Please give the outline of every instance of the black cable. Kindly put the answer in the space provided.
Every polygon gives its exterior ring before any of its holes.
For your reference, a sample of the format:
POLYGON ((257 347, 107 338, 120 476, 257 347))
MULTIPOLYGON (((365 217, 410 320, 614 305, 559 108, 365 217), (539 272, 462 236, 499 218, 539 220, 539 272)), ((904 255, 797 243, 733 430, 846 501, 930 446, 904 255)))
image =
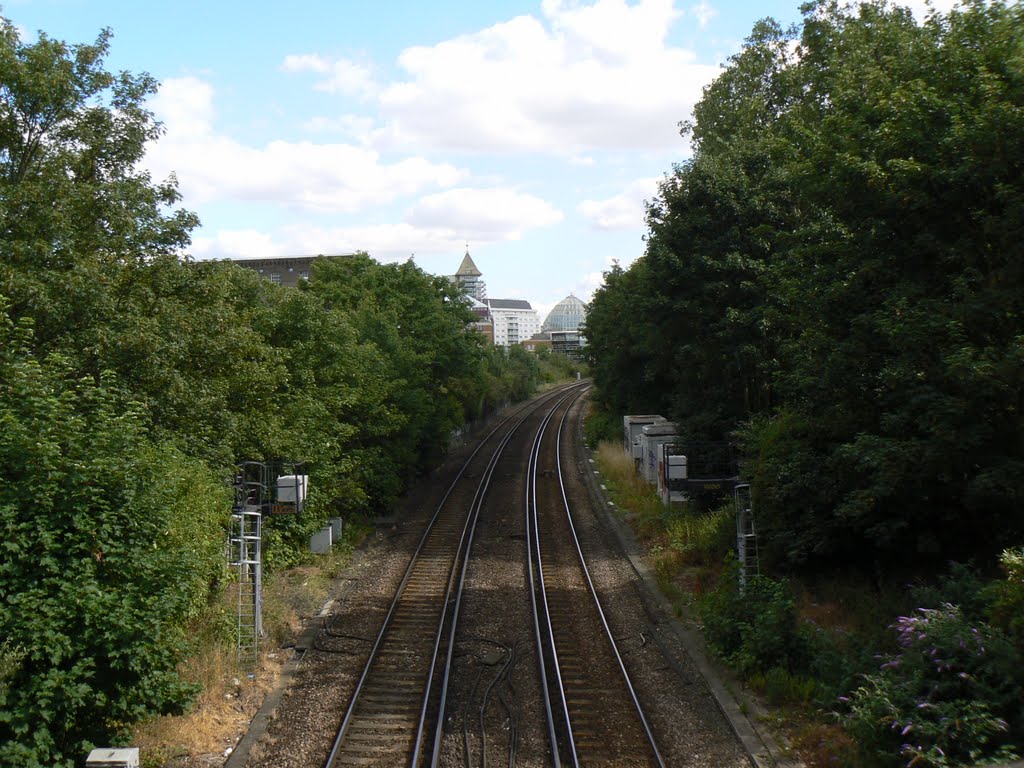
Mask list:
POLYGON ((487 749, 485 719, 486 711, 490 694, 496 684, 504 677, 508 670, 510 665, 513 653, 513 649, 507 646, 502 646, 507 656, 497 674, 485 690, 482 703, 479 709, 481 738, 481 768, 486 768, 487 762, 487 749))

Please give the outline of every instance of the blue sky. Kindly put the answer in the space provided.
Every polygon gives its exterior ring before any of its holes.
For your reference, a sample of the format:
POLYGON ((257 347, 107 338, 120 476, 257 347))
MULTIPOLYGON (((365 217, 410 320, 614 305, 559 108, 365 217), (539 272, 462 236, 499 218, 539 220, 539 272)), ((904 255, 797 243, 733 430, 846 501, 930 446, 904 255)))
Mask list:
MULTIPOLYGON (((144 160, 157 179, 176 172, 186 207, 198 213, 203 225, 193 233, 192 255, 199 259, 366 251, 381 261, 414 260, 429 273, 452 274, 468 246, 493 298, 526 298, 542 314, 571 292, 587 301, 614 259, 626 265, 643 253, 643 201, 655 195, 657 180, 690 153, 676 127, 758 20, 768 15, 785 24, 799 20, 799 0, 589 0, 394 2, 305 0, 294 4, 257 0, 156 3, 103 0, 8 0, 1 12, 30 40, 38 30, 70 43, 91 42, 103 26, 114 30, 109 69, 150 72, 163 86, 150 105, 167 130, 144 160)), ((923 0, 906 3, 923 11, 923 0)))

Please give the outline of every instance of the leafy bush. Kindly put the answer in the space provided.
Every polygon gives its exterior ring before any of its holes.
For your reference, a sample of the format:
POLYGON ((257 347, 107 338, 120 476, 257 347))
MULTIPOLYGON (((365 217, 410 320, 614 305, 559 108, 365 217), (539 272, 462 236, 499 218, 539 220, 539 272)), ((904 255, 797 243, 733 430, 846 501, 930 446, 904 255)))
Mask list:
POLYGON ((592 406, 585 419, 584 428, 584 435, 587 446, 595 450, 601 441, 607 441, 611 443, 621 443, 622 437, 621 419, 615 414, 592 406))
POLYGON ((992 591, 994 600, 991 609, 992 623, 1005 631, 1015 644, 1020 653, 1024 655, 1024 546, 1003 551, 1000 562, 1006 577, 1005 581, 997 583, 992 591))
POLYGON ((124 726, 149 714, 180 711, 190 700, 195 688, 180 681, 176 670, 185 646, 184 624, 201 610, 222 560, 221 516, 228 503, 227 490, 207 468, 166 446, 149 443, 139 407, 123 400, 114 380, 73 379, 60 357, 38 362, 30 349, 30 322, 15 325, 0 311, 0 464, 6 473, 0 488, 0 636, 20 651, 8 659, 7 684, 0 691, 0 764, 21 766, 69 766, 97 742, 112 742, 124 726))
POLYGON ((549 383, 575 379, 578 373, 584 378, 587 374, 587 367, 585 362, 574 359, 560 352, 554 352, 544 347, 539 347, 534 354, 539 366, 542 381, 549 383))
POLYGON ((894 627, 899 651, 883 658, 878 672, 864 676, 863 684, 845 699, 850 730, 855 734, 870 764, 881 766, 949 766, 972 765, 983 759, 1007 759, 1012 756, 1011 723, 1020 723, 1024 677, 1021 672, 1021 657, 1000 631, 987 625, 966 621, 959 608, 948 603, 937 609, 918 608, 912 615, 899 617, 894 627))
POLYGON ((973 564, 952 562, 948 566, 948 571, 939 575, 933 582, 917 584, 911 590, 911 599, 916 606, 936 606, 948 603, 957 606, 966 621, 988 621, 994 597, 992 581, 985 579, 973 564))
POLYGON ((791 671, 800 670, 807 657, 804 639, 798 628, 795 600, 785 584, 762 575, 749 576, 745 589, 739 590, 739 564, 731 552, 726 561, 726 570, 717 586, 702 599, 699 606, 705 637, 710 647, 745 678, 757 673, 764 674, 775 668, 791 671))

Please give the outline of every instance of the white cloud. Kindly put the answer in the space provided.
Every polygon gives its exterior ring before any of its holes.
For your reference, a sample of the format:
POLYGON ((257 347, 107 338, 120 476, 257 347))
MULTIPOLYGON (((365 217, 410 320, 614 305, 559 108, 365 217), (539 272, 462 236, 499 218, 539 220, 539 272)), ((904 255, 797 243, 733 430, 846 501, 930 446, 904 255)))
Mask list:
POLYGON ((355 115, 343 115, 334 118, 322 117, 315 117, 303 123, 303 128, 308 132, 314 134, 332 134, 338 136, 347 136, 359 143, 364 144, 367 136, 374 129, 374 122, 372 118, 355 115))
POLYGON ((690 8, 690 12, 697 20, 701 29, 706 28, 710 22, 719 12, 705 0, 702 0, 698 3, 690 8))
POLYGON ((592 167, 595 163, 593 156, 574 156, 569 159, 570 163, 577 166, 586 167, 592 167))
POLYGON ((590 303, 594 293, 604 282, 604 273, 612 268, 613 264, 619 263, 624 269, 638 257, 634 255, 626 259, 619 259, 607 256, 604 260, 604 268, 600 271, 592 271, 584 273, 579 279, 576 284, 574 294, 586 303, 590 303))
POLYGON ((257 230, 222 230, 209 237, 197 237, 193 239, 191 254, 195 259, 228 258, 256 258, 300 255, 349 253, 365 250, 376 256, 379 251, 387 250, 396 256, 403 251, 407 257, 411 251, 406 251, 406 244, 414 238, 422 238, 422 233, 414 233, 413 228, 399 226, 353 228, 287 227, 272 236, 257 230))
POLYGON ((643 0, 632 6, 621 0, 599 0, 591 5, 544 0, 543 21, 526 15, 428 47, 407 48, 398 59, 408 78, 383 86, 378 103, 386 125, 374 137, 379 146, 421 146, 475 150, 556 152, 571 155, 595 149, 671 148, 680 144, 676 123, 688 116, 703 87, 721 72, 717 66, 697 64, 694 52, 666 44, 666 36, 679 15, 669 0, 643 0))
POLYGON ((457 188, 423 197, 409 211, 405 220, 413 226, 447 229, 461 233, 473 241, 518 240, 525 231, 558 223, 564 218, 561 212, 542 199, 510 189, 495 188, 485 189, 457 188))
POLYGON ((577 285, 577 296, 585 303, 589 303, 593 296, 594 291, 603 284, 604 280, 603 272, 589 272, 584 275, 577 285))
POLYGON ((324 76, 314 87, 318 90, 333 93, 341 93, 349 95, 368 95, 376 89, 370 68, 344 58, 329 59, 317 54, 294 54, 286 56, 281 67, 283 71, 296 73, 309 72, 324 76))
POLYGON ((304 223, 286 226, 273 237, 256 230, 226 230, 207 237, 195 237, 191 251, 197 259, 256 257, 325 253, 345 253, 364 250, 380 261, 404 260, 412 254, 427 256, 460 253, 467 239, 479 247, 490 243, 520 239, 526 231, 556 223, 562 219, 562 213, 540 198, 506 189, 456 189, 424 197, 411 208, 402 222, 334 227, 304 223))
POLYGON ((196 259, 216 258, 262 258, 285 255, 281 250, 282 245, 274 242, 270 236, 263 232, 255 230, 222 230, 212 237, 200 236, 193 238, 190 254, 196 259))
POLYGON ((561 35, 574 56, 590 56, 612 63, 626 63, 636 55, 635 45, 653 43, 659 48, 663 47, 665 36, 671 23, 683 14, 673 7, 673 0, 642 0, 638 5, 630 6, 622 0, 601 0, 589 6, 563 0, 543 0, 542 9, 555 31, 561 35))
POLYGON ((168 131, 178 140, 195 137, 208 137, 214 116, 212 86, 199 78, 188 76, 177 78, 169 78, 162 83, 157 94, 150 99, 149 106, 168 131))
POLYGON ((610 198, 599 200, 585 200, 577 206, 577 210, 590 221, 593 227, 603 230, 637 228, 643 228, 645 224, 645 201, 652 198, 656 195, 660 178, 644 178, 632 182, 620 193, 610 198))
POLYGON ((434 163, 418 156, 386 163, 375 149, 351 144, 273 141, 262 146, 248 146, 213 129, 213 88, 195 77, 168 80, 150 104, 158 118, 166 124, 166 135, 148 150, 147 163, 156 176, 163 177, 176 171, 187 205, 196 206, 215 199, 268 201, 316 212, 354 212, 371 205, 383 204, 433 188, 448 188, 468 177, 468 173, 447 163, 434 163))
POLYGON ((455 234, 441 230, 419 229, 400 222, 401 224, 345 227, 301 226, 294 225, 284 228, 273 237, 253 230, 224 230, 211 237, 194 238, 192 254, 197 259, 218 258, 235 258, 348 253, 365 250, 380 261, 402 260, 414 253, 457 253, 460 244, 455 234))
POLYGON ((592 299, 594 291, 604 283, 604 272, 610 270, 616 262, 624 269, 628 268, 639 256, 639 254, 635 254, 624 258, 607 257, 604 261, 605 270, 599 271, 594 271, 584 274, 577 284, 576 295, 587 304, 592 299))

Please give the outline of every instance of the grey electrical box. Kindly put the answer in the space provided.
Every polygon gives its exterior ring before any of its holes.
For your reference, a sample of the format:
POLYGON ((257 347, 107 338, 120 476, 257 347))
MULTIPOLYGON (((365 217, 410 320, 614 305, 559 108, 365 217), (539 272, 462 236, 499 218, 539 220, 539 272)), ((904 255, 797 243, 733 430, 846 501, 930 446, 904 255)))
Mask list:
POLYGON ((313 553, 320 554, 327 554, 331 552, 333 541, 332 534, 333 530, 331 525, 327 525, 315 533, 310 536, 310 549, 313 553))
POLYGON ((684 455, 667 455, 667 480, 684 480, 688 479, 687 464, 687 457, 684 455))
POLYGON ((87 768, 140 768, 139 748, 98 748, 91 751, 86 762, 87 768))

